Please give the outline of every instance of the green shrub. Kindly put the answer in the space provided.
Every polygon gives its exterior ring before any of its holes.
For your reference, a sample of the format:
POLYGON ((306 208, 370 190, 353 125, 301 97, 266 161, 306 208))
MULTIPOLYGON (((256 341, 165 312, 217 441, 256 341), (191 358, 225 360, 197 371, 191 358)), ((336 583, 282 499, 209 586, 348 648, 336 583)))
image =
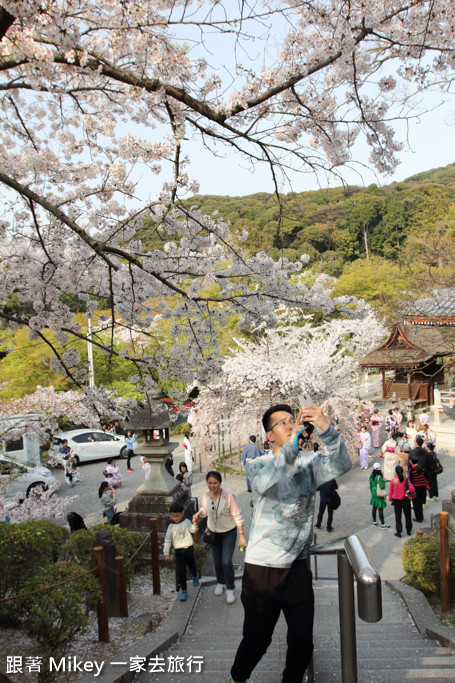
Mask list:
POLYGON ((40 520, 38 523, 42 528, 45 533, 47 533, 51 540, 52 544, 52 554, 53 562, 56 562, 60 556, 62 549, 70 534, 68 528, 57 524, 47 520, 40 520))
POLYGON ((194 551, 196 567, 197 567, 200 575, 201 575, 201 568, 204 564, 208 556, 208 551, 204 545, 194 543, 194 551))
MULTIPOLYGON (((92 552, 94 545, 94 539, 99 530, 107 530, 111 535, 116 546, 118 554, 123 556, 126 562, 134 553, 139 547, 144 540, 144 536, 138 532, 132 532, 127 529, 119 527, 100 524, 93 526, 86 530, 82 529, 72 533, 62 550, 63 556, 68 560, 76 563, 85 568, 90 568, 92 565, 92 552)), ((137 556, 126 568, 126 578, 129 583, 139 563, 137 556)))
MULTIPOLYGON (((51 522, 40 520, 14 524, 0 524, 0 556, 2 560, 2 568, 0 572, 0 599, 24 592, 24 586, 28 579, 38 573, 41 568, 56 560, 60 553, 63 542, 68 535, 65 529, 51 522)), ((0 620, 4 623, 13 623, 18 621, 19 615, 16 600, 0 603, 0 620)))
MULTIPOLYGON (((48 662, 50 656, 58 659, 65 656, 71 649, 71 644, 75 635, 85 630, 89 623, 88 612, 95 608, 102 595, 99 582, 92 574, 74 580, 46 591, 33 594, 21 600, 25 610, 24 625, 28 634, 35 639, 36 643, 31 649, 32 653, 41 655, 44 662, 48 662)), ((59 562, 41 570, 38 574, 29 579, 26 585, 26 592, 32 592, 63 581, 81 574, 81 567, 75 564, 64 562, 59 562)), ((51 681, 61 674, 43 669, 37 678, 40 683, 51 681)))
MULTIPOLYGON (((401 553, 402 560, 407 582, 416 588, 426 593, 440 593, 440 546, 439 539, 433 537, 428 539, 420 537, 415 537, 407 540, 403 546, 401 553)), ((455 596, 455 542, 450 542, 449 546, 451 594, 455 596)))

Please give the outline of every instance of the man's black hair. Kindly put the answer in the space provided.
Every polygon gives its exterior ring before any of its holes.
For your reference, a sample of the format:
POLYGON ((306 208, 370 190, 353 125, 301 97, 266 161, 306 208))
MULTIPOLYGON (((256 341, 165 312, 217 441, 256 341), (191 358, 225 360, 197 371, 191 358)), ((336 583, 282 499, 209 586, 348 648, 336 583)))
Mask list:
POLYGON ((293 411, 291 407, 287 404, 277 404, 273 406, 266 410, 262 417, 262 424, 265 432, 267 433, 270 429, 272 425, 271 417, 274 413, 279 412, 286 412, 293 416, 293 411))
POLYGON ((252 443, 256 443, 256 437, 255 435, 251 435, 250 434, 249 439, 252 443))
POLYGON ((184 511, 184 508, 182 504, 177 502, 175 502, 171 504, 170 509, 170 513, 180 513, 184 511))
POLYGON ((415 440, 416 444, 420 447, 423 445, 423 441, 422 437, 417 436, 415 440))
POLYGON ((428 443, 427 445, 427 449, 431 450, 429 451, 434 451, 435 449, 435 445, 432 443, 428 443))

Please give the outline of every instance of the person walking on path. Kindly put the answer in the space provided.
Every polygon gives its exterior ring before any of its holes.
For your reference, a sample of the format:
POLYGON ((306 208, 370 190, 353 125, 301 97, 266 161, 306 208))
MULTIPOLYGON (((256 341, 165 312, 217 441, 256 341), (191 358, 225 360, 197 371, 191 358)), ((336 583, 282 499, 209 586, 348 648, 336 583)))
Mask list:
POLYGON ((301 683, 313 653, 313 632, 314 600, 311 571, 306 560, 313 537, 314 510, 316 491, 318 486, 347 472, 352 466, 346 447, 340 435, 328 421, 319 407, 310 404, 301 409, 296 420, 289 404, 271 406, 264 414, 262 420, 267 439, 273 446, 273 454, 257 458, 251 463, 250 472, 254 503, 254 511, 242 582, 242 601, 244 608, 243 638, 237 651, 231 671, 232 683, 246 682, 270 644, 275 626, 282 610, 288 625, 286 662, 282 683, 301 683), (309 445, 314 423, 321 431, 320 437, 330 455, 324 456, 320 451, 314 452, 309 445))
POLYGON ((371 448, 371 437, 367 426, 363 425, 358 435, 359 436, 360 454, 360 465, 361 469, 368 470, 368 458, 369 452, 371 448))
POLYGON ((443 468, 441 464, 435 451, 435 444, 428 444, 427 449, 429 453, 429 465, 427 473, 427 478, 429 485, 429 500, 437 501, 439 496, 438 483, 437 476, 443 472, 443 468))
POLYGON ((393 415, 397 423, 397 429, 399 430, 401 427, 403 416, 398 407, 394 407, 393 411, 393 415))
POLYGON ((193 534, 197 531, 197 526, 184 517, 184 508, 181 503, 173 502, 170 507, 171 524, 168 527, 165 538, 163 549, 164 559, 170 561, 170 552, 171 546, 174 548, 175 556, 176 582, 177 590, 181 589, 180 596, 181 601, 187 600, 187 586, 186 571, 187 567, 191 570, 193 586, 199 586, 199 576, 195 562, 193 534))
POLYGON ((386 480, 382 477, 381 466, 379 463, 374 463, 372 472, 369 479, 369 483, 371 496, 370 503, 372 510, 373 525, 378 526, 377 518, 377 514, 379 514, 379 519, 381 524, 381 528, 386 529, 391 527, 385 522, 384 515, 384 510, 387 506, 386 499, 387 495, 386 480))
POLYGON ((229 605, 235 602, 235 574, 232 560, 237 536, 237 528, 239 532, 238 548, 245 548, 247 545, 243 530, 243 517, 234 495, 221 487, 222 477, 218 471, 209 471, 206 476, 208 491, 203 493, 200 510, 193 517, 193 524, 196 524, 199 517, 207 517, 207 527, 213 534, 213 539, 210 544, 217 581, 215 595, 220 597, 226 589, 226 601, 229 605))
POLYGON ((70 487, 75 487, 75 482, 79 481, 77 474, 77 465, 75 464, 72 452, 71 452, 63 459, 63 463, 65 475, 65 479, 67 483, 70 487))
POLYGON ((252 434, 249 438, 249 443, 245 447, 241 455, 241 462, 244 467, 245 471, 246 483, 248 492, 251 492, 251 484, 249 478, 249 472, 250 464, 256 457, 260 457, 261 453, 256 443, 256 436, 252 434))
POLYGON ((410 501, 407 497, 407 490, 414 492, 415 490, 413 485, 404 475, 402 466, 396 465, 396 476, 391 480, 389 491, 389 500, 394 507, 396 530, 395 536, 401 537, 403 528, 402 521, 402 513, 404 513, 406 529, 408 536, 411 536, 412 530, 411 507, 410 501))
POLYGON ((426 409, 424 409, 422 413, 421 413, 419 417, 419 421, 420 425, 424 425, 427 424, 429 417, 426 411, 426 409))
POLYGON ((417 462, 423 471, 426 477, 428 472, 431 468, 431 461, 429 451, 423 447, 423 438, 417 435, 416 440, 416 448, 412 449, 409 453, 409 459, 417 458, 417 462))
POLYGON ((331 532, 335 530, 332 526, 333 516, 333 509, 331 505, 333 492, 339 488, 335 478, 317 487, 320 494, 320 502, 316 526, 314 527, 320 530, 323 517, 326 507, 328 512, 327 521, 327 531, 331 532))
POLYGON ((382 447, 382 456, 384 459, 384 472, 383 476, 386 481, 390 481, 394 477, 395 473, 395 467, 399 460, 398 449, 395 436, 390 436, 385 442, 382 447))
POLYGON ((370 419, 372 435, 373 445, 374 448, 379 448, 381 445, 381 428, 384 423, 384 418, 381 414, 378 409, 374 409, 373 414, 370 419))
POLYGON ((405 474, 407 474, 409 467, 409 455, 411 448, 407 441, 407 435, 401 432, 398 432, 396 441, 397 445, 397 451, 398 463, 403 469, 405 474))
POLYGON ((385 430, 389 439, 398 429, 398 424, 392 409, 389 409, 387 415, 385 419, 385 430))
POLYGON ((192 445, 190 441, 190 431, 188 430, 184 432, 183 446, 184 450, 185 464, 186 462, 188 472, 192 474, 194 460, 192 452, 192 445))
POLYGON ((406 434, 408 439, 408 443, 411 445, 411 449, 415 447, 415 439, 417 435, 417 430, 416 430, 414 421, 410 420, 407 423, 406 430, 406 434))
POLYGON ((424 521, 423 508, 426 503, 426 494, 429 487, 426 477, 422 469, 418 464, 417 457, 414 456, 411 460, 409 472, 409 480, 415 488, 416 496, 413 501, 414 521, 421 523, 424 521))
POLYGON ((128 431, 125 439, 125 443, 127 450, 127 471, 132 473, 133 469, 131 467, 131 458, 134 457, 134 448, 137 442, 135 434, 128 431))

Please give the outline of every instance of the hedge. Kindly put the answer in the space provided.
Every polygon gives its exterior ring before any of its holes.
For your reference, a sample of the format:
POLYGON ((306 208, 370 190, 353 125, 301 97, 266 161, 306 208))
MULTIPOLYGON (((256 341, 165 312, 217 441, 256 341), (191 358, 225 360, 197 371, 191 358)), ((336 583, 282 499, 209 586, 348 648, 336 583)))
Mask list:
MULTIPOLYGON (((401 553, 403 567, 406 574, 407 582, 416 588, 426 593, 440 593, 440 544, 438 538, 433 538, 415 537, 407 540, 404 544, 401 553)), ((455 541, 449 544, 450 570, 450 579, 451 595, 455 597, 455 541)))

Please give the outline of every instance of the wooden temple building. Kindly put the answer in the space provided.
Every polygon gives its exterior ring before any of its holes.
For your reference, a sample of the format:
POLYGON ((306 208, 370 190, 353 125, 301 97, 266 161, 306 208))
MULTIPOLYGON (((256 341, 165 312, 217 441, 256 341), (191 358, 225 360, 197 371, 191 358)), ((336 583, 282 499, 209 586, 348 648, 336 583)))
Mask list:
POLYGON ((395 324, 389 337, 383 344, 370 352, 361 360, 360 365, 365 368, 379 368, 382 378, 383 399, 391 399, 393 395, 397 398, 416 406, 432 405, 434 401, 434 389, 436 384, 440 388, 444 386, 444 365, 441 359, 455 354, 455 344, 443 336, 440 328, 455 326, 455 289, 441 290, 436 296, 413 303, 413 310, 404 315, 403 321, 395 324), (393 376, 386 378, 386 371, 393 371, 393 376))

